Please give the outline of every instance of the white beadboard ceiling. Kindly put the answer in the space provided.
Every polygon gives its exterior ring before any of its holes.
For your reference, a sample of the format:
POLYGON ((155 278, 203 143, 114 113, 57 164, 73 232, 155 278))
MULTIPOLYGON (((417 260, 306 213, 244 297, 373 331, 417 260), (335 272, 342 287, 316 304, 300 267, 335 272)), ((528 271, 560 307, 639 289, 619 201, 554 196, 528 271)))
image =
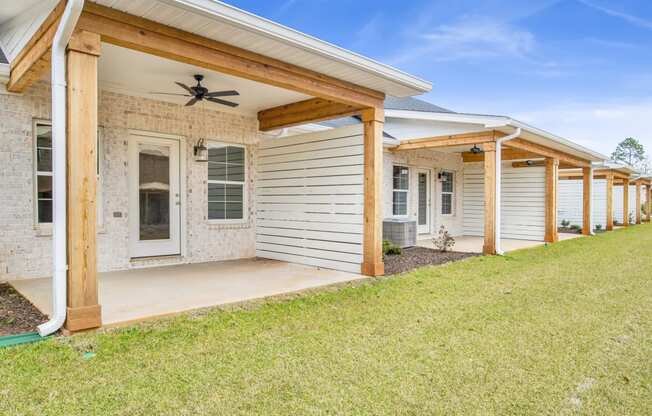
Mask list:
POLYGON ((228 107, 208 102, 203 104, 207 108, 250 115, 254 115, 261 110, 307 99, 312 97, 284 89, 208 70, 182 63, 107 44, 102 44, 102 52, 98 67, 100 89, 180 104, 185 104, 189 98, 153 94, 151 92, 184 93, 183 89, 173 83, 177 81, 189 86, 196 85, 193 74, 201 74, 206 77, 202 84, 211 91, 237 90, 241 96, 223 98, 238 103, 239 107, 232 109, 228 107))

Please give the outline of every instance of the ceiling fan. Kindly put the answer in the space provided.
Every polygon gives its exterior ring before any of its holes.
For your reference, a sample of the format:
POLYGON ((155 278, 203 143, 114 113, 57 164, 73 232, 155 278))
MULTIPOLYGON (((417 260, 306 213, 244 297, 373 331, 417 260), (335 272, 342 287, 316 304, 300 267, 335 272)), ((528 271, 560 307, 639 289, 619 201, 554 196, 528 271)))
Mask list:
POLYGON ((238 92, 234 90, 220 91, 211 92, 200 83, 205 79, 203 75, 198 74, 193 76, 198 85, 190 87, 180 82, 174 82, 180 87, 184 89, 187 93, 185 94, 171 93, 155 92, 152 94, 180 96, 191 97, 191 98, 184 106, 192 106, 198 102, 204 100, 215 103, 231 107, 236 107, 240 104, 224 100, 216 97, 220 97, 239 96, 238 92))

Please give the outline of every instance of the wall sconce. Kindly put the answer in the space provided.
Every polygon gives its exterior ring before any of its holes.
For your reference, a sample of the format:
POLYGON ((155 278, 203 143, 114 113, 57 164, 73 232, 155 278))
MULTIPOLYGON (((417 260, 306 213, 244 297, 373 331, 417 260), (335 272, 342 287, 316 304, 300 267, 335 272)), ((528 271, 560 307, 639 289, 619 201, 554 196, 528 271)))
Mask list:
POLYGON ((482 150, 476 145, 474 145, 470 150, 471 153, 474 154, 478 154, 482 152, 482 150))
POLYGON ((195 161, 198 162, 208 162, 208 149, 205 145, 205 143, 204 139, 199 139, 193 149, 194 149, 194 153, 195 161))

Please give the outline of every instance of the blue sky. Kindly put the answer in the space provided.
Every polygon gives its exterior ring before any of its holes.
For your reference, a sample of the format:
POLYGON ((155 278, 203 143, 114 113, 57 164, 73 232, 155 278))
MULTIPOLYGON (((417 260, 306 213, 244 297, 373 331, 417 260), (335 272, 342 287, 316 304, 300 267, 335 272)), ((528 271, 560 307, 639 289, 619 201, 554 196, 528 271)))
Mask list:
POLYGON ((509 115, 608 154, 625 137, 634 136, 643 142, 647 150, 652 152, 652 0, 411 0, 407 1, 369 0, 226 0, 231 4, 417 75, 434 83, 433 91, 421 98, 456 111, 509 115))

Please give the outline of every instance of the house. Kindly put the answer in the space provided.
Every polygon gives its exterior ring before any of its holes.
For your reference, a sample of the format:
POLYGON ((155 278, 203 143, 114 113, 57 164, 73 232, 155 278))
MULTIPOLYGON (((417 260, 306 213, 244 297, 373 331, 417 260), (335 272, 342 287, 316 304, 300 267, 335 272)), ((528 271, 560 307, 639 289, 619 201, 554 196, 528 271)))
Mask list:
MULTIPOLYGON (((0 44, 8 64, 2 64, 4 90, 0 96, 0 183, 6 196, 0 208, 0 280, 19 283, 50 276, 54 290, 40 288, 52 303, 51 321, 39 329, 48 334, 63 324, 70 332, 101 326, 115 310, 116 294, 106 293, 118 280, 135 286, 136 274, 122 275, 109 282, 98 283, 98 274, 155 266, 201 264, 223 260, 261 257, 313 267, 302 279, 318 274, 316 267, 372 275, 383 275, 381 244, 382 211, 381 189, 383 102, 386 96, 405 97, 430 91, 430 83, 377 62, 225 4, 206 0, 66 1, 48 0, 1 4, 0 9, 0 44), (364 122, 359 126, 287 138, 265 139, 260 132, 358 113, 364 122)), ((180 297, 192 289, 202 294, 197 283, 178 268, 162 271, 138 288, 116 296, 137 302, 160 289, 164 273, 177 285, 160 296, 160 303, 180 297)), ((263 263, 247 263, 243 286, 250 278, 252 292, 267 284, 263 263)))
MULTIPOLYGON (((556 242, 558 169, 581 169, 585 183, 592 183, 593 165, 606 157, 562 138, 504 116, 456 113, 410 97, 429 91, 432 85, 421 79, 220 2, 209 0, 37 0, 0 5, 0 46, 7 63, 0 65, 0 76, 5 88, 0 94, 0 183, 7 196, 0 208, 0 280, 10 282, 51 317, 38 331, 46 335, 63 326, 72 332, 149 316, 297 290, 321 284, 383 274, 382 235, 385 218, 415 218, 421 240, 427 241, 441 224, 457 235, 476 239, 485 254, 501 253, 503 239, 556 242), (325 274, 332 269, 346 274, 325 274)), ((590 209, 584 216, 585 228, 590 229, 590 209)), ((591 204, 590 192, 584 192, 584 204, 591 204)))
MULTIPOLYGON (((639 224, 644 220, 649 221, 651 197, 650 178, 640 176, 632 167, 622 164, 609 161, 594 166, 593 196, 593 205, 594 225, 599 226, 603 229, 613 230, 615 224, 627 226, 631 223, 639 224), (644 219, 642 213, 642 206, 646 214, 644 219)), ((582 191, 581 171, 573 170, 568 170, 560 173, 559 201, 559 211, 558 216, 559 222, 568 221, 572 224, 580 224, 583 209, 581 197, 582 191)))

